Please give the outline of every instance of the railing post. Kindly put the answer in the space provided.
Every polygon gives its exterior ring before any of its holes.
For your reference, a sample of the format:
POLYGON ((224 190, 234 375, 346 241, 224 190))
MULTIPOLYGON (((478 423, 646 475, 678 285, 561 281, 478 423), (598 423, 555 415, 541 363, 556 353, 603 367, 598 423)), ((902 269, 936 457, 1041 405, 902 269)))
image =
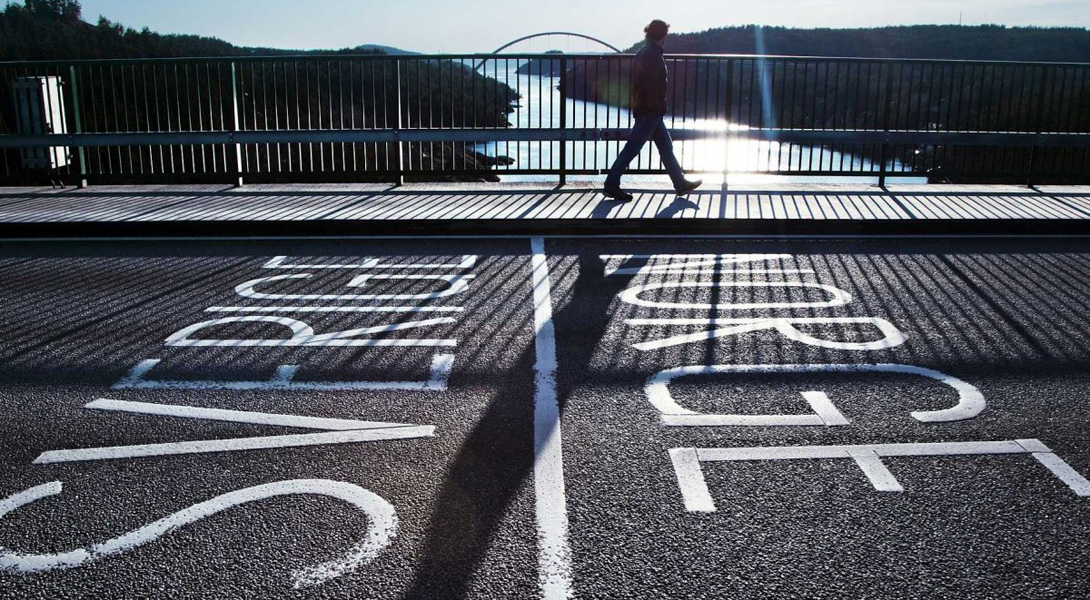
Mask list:
POLYGON ((881 147, 878 185, 883 189, 886 184, 886 174, 887 170, 886 165, 888 158, 888 135, 891 125, 893 82, 893 62, 887 62, 888 68, 885 88, 884 101, 883 129, 886 134, 881 147))
MULTIPOLYGON (((83 133, 77 77, 77 71, 75 65, 69 67, 70 91, 74 122, 74 129, 76 134, 83 133)), ((83 189, 87 187, 87 171, 85 147, 79 146, 77 149, 77 160, 79 177, 78 188, 83 189)))
POLYGON ((402 186, 404 183, 404 143, 400 139, 400 133, 403 127, 402 86, 401 59, 395 59, 396 73, 396 83, 397 91, 396 95, 397 109, 396 108, 397 140, 396 172, 394 182, 396 186, 402 186))
MULTIPOLYGON (((233 119, 233 125, 232 138, 233 140, 240 130, 239 102, 237 68, 237 63, 232 61, 230 65, 232 95, 233 119)), ((232 145, 234 158, 231 162, 235 165, 235 187, 241 187, 244 185, 243 174, 243 165, 241 144, 237 143, 232 145)))
MULTIPOLYGON (((1046 97, 1046 89, 1049 83, 1049 71, 1047 66, 1041 66, 1041 84, 1037 96, 1037 100, 1038 104, 1035 119, 1034 131, 1039 135, 1043 133, 1044 121, 1044 109, 1046 97)), ((1039 144, 1035 141, 1034 145, 1030 148, 1030 157, 1026 183, 1028 188, 1036 185, 1036 167, 1038 150, 1039 144)))
MULTIPOLYGON (((726 193, 728 190, 728 178, 730 162, 729 155, 732 136, 730 120, 733 108, 733 98, 734 88, 733 84, 734 64, 734 59, 727 59, 727 68, 725 92, 725 105, 724 120, 726 128, 724 134, 724 147, 723 180, 721 188, 721 192, 726 193)), ((717 76, 720 71, 717 69, 717 76)))
POLYGON ((567 112, 566 108, 567 92, 567 57, 562 55, 560 59, 559 93, 560 101, 560 122, 559 126, 562 134, 559 143, 559 185, 562 186, 566 185, 567 143, 563 134, 567 127, 567 112))

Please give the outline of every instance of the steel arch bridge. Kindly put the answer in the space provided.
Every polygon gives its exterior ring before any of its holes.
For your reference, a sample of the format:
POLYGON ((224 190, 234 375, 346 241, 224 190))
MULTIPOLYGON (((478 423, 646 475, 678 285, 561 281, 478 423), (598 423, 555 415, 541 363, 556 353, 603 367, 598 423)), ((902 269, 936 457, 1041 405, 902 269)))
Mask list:
MULTIPOLYGON (((615 46, 595 37, 575 32, 559 31, 549 31, 536 33, 518 38, 501 46, 492 52, 493 55, 498 54, 504 50, 519 43, 532 39, 551 36, 564 36, 580 38, 594 42, 607 48, 617 53, 622 53, 623 51, 615 46)), ((474 66, 474 70, 479 70, 484 64, 486 60, 481 60, 474 66)))
POLYGON ((597 43, 610 49, 617 53, 621 53, 622 50, 600 39, 584 34, 572 32, 560 31, 550 31, 537 33, 521 37, 510 42, 496 49, 492 54, 497 54, 512 46, 527 40, 543 37, 558 35, 581 38, 597 43))

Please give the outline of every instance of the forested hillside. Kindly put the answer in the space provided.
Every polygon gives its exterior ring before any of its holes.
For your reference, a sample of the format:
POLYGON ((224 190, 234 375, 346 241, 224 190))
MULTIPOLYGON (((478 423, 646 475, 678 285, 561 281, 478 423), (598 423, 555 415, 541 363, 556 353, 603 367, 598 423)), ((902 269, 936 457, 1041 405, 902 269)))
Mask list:
POLYGON ((926 25, 849 29, 798 29, 779 27, 748 26, 710 29, 702 32, 671 35, 667 45, 667 53, 685 53, 774 54, 808 56, 985 60, 1014 61, 1090 62, 1090 30, 1078 28, 1008 27, 993 25, 971 26, 943 25, 926 25))
MULTIPOLYGON (((124 65, 82 66, 72 71, 83 81, 79 89, 84 131, 117 131, 119 127, 145 131, 196 131, 231 127, 232 87, 239 89, 238 108, 242 129, 319 129, 386 126, 398 123, 398 98, 402 99, 404 126, 450 127, 455 123, 483 127, 505 127, 518 97, 514 90, 455 61, 415 61, 403 65, 401 76, 415 83, 400 90, 393 60, 361 60, 357 57, 406 53, 393 48, 366 45, 334 51, 307 51, 238 47, 219 39, 184 35, 162 35, 148 30, 136 31, 100 17, 97 26, 85 22, 78 0, 26 0, 25 4, 10 4, 0 12, 0 61, 206 57, 271 57, 237 63, 237 79, 232 83, 230 64, 199 60, 128 67, 124 65), (333 60, 298 60, 279 56, 304 54, 341 57, 333 60)), ((333 170, 358 172, 361 179, 396 167, 398 146, 384 143, 258 144, 243 146, 244 172, 272 181, 289 172, 288 179, 355 177, 328 173, 333 170)), ((228 148, 205 148, 131 149, 90 149, 87 156, 92 171, 138 179, 154 173, 160 178, 216 167, 216 177, 228 168, 228 148)), ((510 159, 485 156, 466 143, 412 144, 407 166, 459 173, 451 178, 493 178, 490 167, 510 159)), ((0 67, 0 134, 15 131, 11 81, 32 74, 70 76, 67 70, 0 67)), ((0 151, 0 178, 18 180, 18 150, 0 151)))

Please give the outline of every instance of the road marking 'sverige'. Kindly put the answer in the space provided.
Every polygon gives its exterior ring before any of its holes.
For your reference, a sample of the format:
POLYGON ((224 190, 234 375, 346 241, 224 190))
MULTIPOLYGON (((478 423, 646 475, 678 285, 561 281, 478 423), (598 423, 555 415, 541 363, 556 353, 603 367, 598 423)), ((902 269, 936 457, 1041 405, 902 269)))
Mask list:
POLYGON ((535 349, 534 478, 539 549, 539 583, 544 599, 572 598, 572 589, 562 452, 562 444, 556 382, 557 363, 555 334, 552 313, 549 273, 543 238, 536 237, 531 239, 531 259, 534 309, 535 349))

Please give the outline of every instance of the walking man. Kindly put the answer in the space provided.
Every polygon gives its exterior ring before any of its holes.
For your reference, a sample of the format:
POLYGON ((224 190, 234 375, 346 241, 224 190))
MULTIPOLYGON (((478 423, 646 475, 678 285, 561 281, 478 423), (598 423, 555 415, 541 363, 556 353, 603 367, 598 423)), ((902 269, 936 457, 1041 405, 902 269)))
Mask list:
POLYGON ((649 139, 653 139, 663 163, 679 196, 690 193, 702 184, 701 180, 688 181, 673 151, 672 139, 664 123, 664 116, 667 112, 667 91, 668 73, 663 54, 663 48, 670 26, 662 20, 653 20, 645 29, 646 43, 633 60, 631 74, 631 108, 634 119, 634 125, 626 143, 609 172, 602 192, 609 198, 624 202, 632 200, 633 196, 620 188, 621 177, 649 139))

